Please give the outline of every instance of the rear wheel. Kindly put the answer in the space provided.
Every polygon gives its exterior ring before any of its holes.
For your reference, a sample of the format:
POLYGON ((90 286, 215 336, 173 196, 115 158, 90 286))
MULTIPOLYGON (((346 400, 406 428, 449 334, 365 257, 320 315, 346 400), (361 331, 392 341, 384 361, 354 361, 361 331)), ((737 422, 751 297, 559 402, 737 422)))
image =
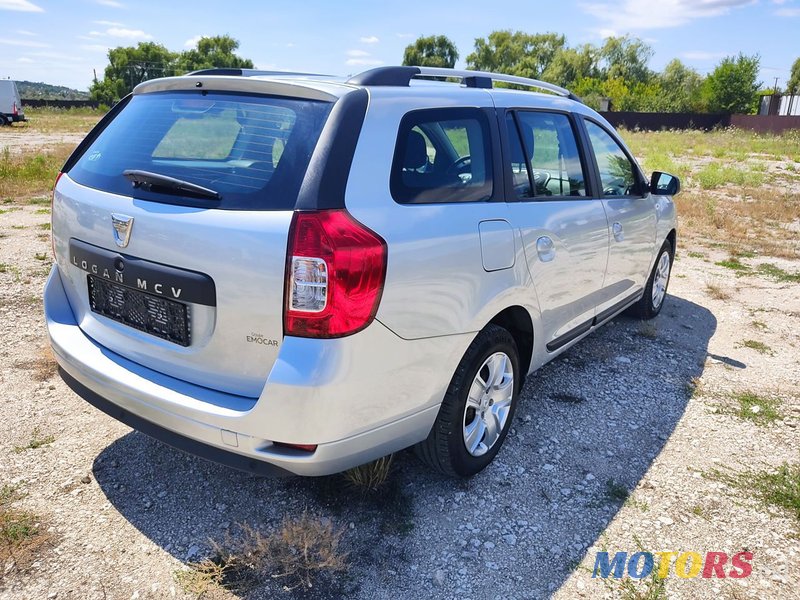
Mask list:
POLYGON ((673 259, 673 250, 672 245, 668 239, 661 247, 646 286, 643 296, 634 308, 635 313, 642 319, 651 319, 658 315, 664 303, 670 276, 673 259))
POLYGON ((496 325, 488 325, 473 341, 454 374, 433 427, 427 439, 416 446, 415 450, 418 456, 431 467, 447 475, 469 477, 479 472, 491 462, 501 447, 510 427, 516 407, 521 379, 518 352, 515 341, 508 331, 496 325))
POLYGON ((5 115, 0 115, 0 126, 5 126, 10 124, 9 120, 8 119, 5 115))

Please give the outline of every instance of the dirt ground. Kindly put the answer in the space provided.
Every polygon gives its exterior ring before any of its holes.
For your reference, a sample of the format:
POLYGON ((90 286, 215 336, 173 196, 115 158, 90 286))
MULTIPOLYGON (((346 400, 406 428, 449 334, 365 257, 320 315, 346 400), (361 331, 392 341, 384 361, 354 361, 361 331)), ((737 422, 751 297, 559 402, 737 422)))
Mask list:
POLYGON ((44 541, 35 554, 0 566, 0 597, 9 599, 192 598, 180 576, 191 563, 213 554, 209 539, 221 540, 241 523, 274 528, 285 516, 307 510, 343 528, 342 544, 351 569, 310 590, 285 591, 277 579, 235 593, 211 587, 205 597, 512 598, 800 598, 800 515, 765 502, 740 474, 770 471, 800 461, 800 286, 790 275, 800 272, 800 261, 752 255, 739 258, 745 269, 716 264, 729 259, 727 251, 681 239, 663 314, 647 325, 623 315, 541 370, 526 383, 511 435, 492 466, 468 482, 445 480, 425 470, 408 451, 397 456, 386 491, 373 499, 352 495, 340 478, 265 480, 206 463, 155 442, 100 413, 70 391, 60 379, 47 352, 40 295, 51 263, 48 205, 11 202, 0 206, 0 384, 3 406, 0 418, 0 485, 14 486, 25 495, 14 504, 36 515, 44 541), (597 551, 752 552, 752 574, 746 578, 679 578, 674 571, 662 582, 625 583, 591 577, 597 551), (742 394, 765 400, 773 412, 766 419, 764 403, 742 408, 742 394))

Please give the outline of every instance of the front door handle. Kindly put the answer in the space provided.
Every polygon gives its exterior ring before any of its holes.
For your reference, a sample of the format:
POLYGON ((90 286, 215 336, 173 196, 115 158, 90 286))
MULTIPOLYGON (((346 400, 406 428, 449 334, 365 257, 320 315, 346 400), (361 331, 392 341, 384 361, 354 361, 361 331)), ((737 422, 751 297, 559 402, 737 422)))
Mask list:
POLYGON ((555 257, 555 249, 554 244, 551 238, 547 236, 542 236, 537 239, 536 246, 538 257, 543 262, 551 262, 555 257))
POLYGON ((621 223, 615 222, 612 226, 612 231, 614 239, 618 242, 622 242, 624 239, 624 232, 621 223))

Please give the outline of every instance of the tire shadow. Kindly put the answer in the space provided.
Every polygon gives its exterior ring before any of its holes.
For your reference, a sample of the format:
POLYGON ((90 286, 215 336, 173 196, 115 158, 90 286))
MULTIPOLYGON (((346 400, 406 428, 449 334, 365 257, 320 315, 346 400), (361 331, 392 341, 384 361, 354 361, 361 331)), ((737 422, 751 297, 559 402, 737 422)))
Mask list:
POLYGON ((323 579, 309 591, 283 592, 281 581, 267 578, 260 587, 238 593, 242 598, 289 596, 326 598, 391 596, 395 598, 504 597, 544 597, 558 589, 622 507, 625 494, 637 485, 665 445, 685 411, 694 379, 702 374, 717 321, 709 309, 670 295, 659 318, 646 323, 621 315, 531 376, 524 386, 512 429, 498 457, 485 471, 469 480, 447 480, 424 468, 409 451, 396 455, 388 484, 378 492, 367 496, 348 486, 343 477, 262 479, 194 458, 133 431, 107 446, 94 461, 94 476, 113 507, 148 538, 182 562, 197 561, 212 554, 210 540, 222 540, 243 522, 267 531, 278 529, 283 519, 309 510, 344 528, 343 550, 349 552, 350 570, 346 575, 323 579))

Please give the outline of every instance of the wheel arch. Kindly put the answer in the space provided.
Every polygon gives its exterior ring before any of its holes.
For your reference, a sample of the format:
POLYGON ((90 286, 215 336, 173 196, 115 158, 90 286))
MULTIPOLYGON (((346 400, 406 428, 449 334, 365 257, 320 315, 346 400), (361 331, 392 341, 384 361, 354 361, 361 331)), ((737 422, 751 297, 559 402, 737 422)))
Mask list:
POLYGON ((523 381, 530 368, 532 360, 534 336, 533 320, 528 310, 523 307, 515 304, 504 309, 493 317, 489 322, 504 328, 511 334, 518 348, 523 381))

